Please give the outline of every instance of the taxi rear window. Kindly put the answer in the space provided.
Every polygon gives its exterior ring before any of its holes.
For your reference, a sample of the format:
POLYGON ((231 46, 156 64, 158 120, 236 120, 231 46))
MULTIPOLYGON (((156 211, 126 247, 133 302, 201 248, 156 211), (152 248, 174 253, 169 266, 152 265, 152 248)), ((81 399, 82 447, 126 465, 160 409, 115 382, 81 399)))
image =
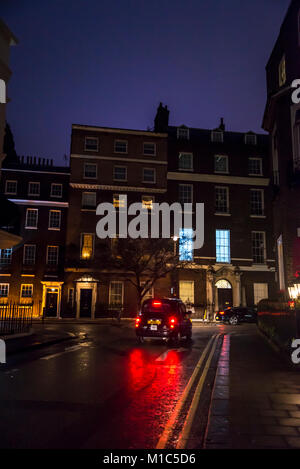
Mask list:
POLYGON ((153 301, 151 302, 145 303, 142 308, 142 312, 146 312, 144 313, 151 312, 151 313, 158 312, 167 314, 171 312, 171 309, 170 304, 162 302, 157 302, 153 301))

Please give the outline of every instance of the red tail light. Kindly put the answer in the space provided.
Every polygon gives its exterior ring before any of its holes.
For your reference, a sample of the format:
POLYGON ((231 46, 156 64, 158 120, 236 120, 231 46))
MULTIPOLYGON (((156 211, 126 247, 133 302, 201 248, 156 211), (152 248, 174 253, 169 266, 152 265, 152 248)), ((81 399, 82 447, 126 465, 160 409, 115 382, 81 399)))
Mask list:
POLYGON ((170 317, 169 320, 170 328, 173 329, 177 323, 177 319, 174 317, 170 317))
POLYGON ((223 315, 226 313, 223 311, 222 311, 218 314, 223 315))
POLYGON ((160 301, 153 301, 152 304, 152 306, 157 307, 161 307, 162 306, 162 302, 160 301))
POLYGON ((140 326, 141 320, 141 318, 139 317, 137 317, 135 322, 135 326, 136 328, 140 326))

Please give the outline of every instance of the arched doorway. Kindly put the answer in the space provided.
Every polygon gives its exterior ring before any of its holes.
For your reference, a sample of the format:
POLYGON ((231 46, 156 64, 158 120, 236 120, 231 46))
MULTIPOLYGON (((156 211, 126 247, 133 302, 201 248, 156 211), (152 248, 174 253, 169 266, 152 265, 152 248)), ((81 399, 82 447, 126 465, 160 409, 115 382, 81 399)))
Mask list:
POLYGON ((233 299, 232 286, 228 280, 222 279, 217 282, 215 286, 216 286, 218 293, 218 304, 219 310, 234 306, 233 305, 233 299))

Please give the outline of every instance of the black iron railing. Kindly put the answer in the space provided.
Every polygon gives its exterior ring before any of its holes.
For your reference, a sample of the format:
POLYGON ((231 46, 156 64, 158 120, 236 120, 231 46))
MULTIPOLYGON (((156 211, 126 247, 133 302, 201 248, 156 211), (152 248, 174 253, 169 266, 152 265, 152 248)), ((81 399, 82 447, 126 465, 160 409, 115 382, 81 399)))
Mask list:
POLYGON ((32 325, 33 303, 27 304, 21 304, 9 303, 7 304, 0 304, 0 335, 7 335, 11 334, 24 333, 29 331, 32 325))

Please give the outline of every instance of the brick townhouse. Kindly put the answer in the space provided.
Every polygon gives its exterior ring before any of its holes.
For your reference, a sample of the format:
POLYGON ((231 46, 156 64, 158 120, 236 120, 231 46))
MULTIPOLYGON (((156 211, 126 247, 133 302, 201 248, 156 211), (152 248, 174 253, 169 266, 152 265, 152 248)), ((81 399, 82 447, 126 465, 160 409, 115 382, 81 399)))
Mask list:
POLYGON ((300 293, 300 214, 299 209, 300 187, 300 104, 292 102, 292 93, 296 90, 291 87, 293 81, 300 78, 300 0, 293 0, 289 7, 276 42, 266 67, 267 85, 267 100, 263 124, 264 129, 270 133, 270 153, 271 157, 273 198, 272 204, 274 217, 274 231, 273 242, 276 254, 277 288, 287 300, 289 296, 289 289, 291 297, 297 297, 300 293))
POLYGON ((271 198, 269 184, 268 136, 251 132, 243 133, 226 131, 223 118, 219 127, 213 130, 190 128, 183 125, 176 127, 168 125, 169 110, 160 104, 155 120, 155 131, 168 132, 168 191, 167 196, 170 203, 177 201, 181 203, 205 203, 205 240, 203 248, 192 252, 192 243, 190 255, 191 267, 179 271, 177 291, 181 298, 194 304, 199 313, 205 308, 210 313, 230 305, 238 306, 255 305, 261 299, 274 294, 275 263, 272 240, 272 215, 270 207, 271 198))
POLYGON ((0 302, 12 302, 26 304, 34 302, 34 316, 40 316, 44 310, 46 317, 59 317, 61 312, 61 306, 62 286, 64 282, 64 267, 66 225, 68 206, 69 168, 53 166, 53 161, 28 156, 26 160, 20 158, 18 163, 10 163, 4 160, 0 185, 1 193, 18 206, 20 214, 20 233, 23 239, 18 245, 7 249, 0 249, 0 302))

